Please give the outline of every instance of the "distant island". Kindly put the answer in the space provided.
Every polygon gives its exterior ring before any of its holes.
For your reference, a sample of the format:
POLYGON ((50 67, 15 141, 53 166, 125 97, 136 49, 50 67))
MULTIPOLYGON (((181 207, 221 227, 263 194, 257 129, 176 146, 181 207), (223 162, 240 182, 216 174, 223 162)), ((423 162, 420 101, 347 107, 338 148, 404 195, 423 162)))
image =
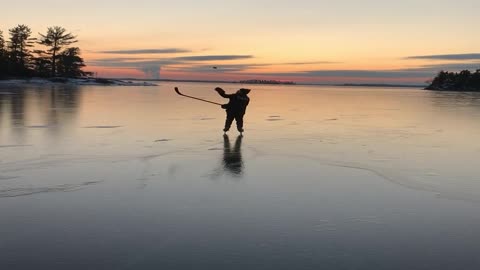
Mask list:
POLYGON ((436 77, 432 81, 425 89, 428 90, 453 91, 467 91, 480 92, 480 69, 478 69, 473 73, 468 70, 464 70, 457 73, 456 72, 440 71, 436 77))
POLYGON ((423 87, 426 85, 419 85, 401 84, 361 84, 349 83, 345 83, 347 84, 334 85, 336 86, 340 86, 359 87, 383 87, 402 88, 423 87))
POLYGON ((248 84, 272 84, 279 85, 277 84, 289 85, 293 85, 297 83, 290 81, 266 80, 263 80, 253 79, 251 80, 247 80, 239 81, 239 83, 248 84))

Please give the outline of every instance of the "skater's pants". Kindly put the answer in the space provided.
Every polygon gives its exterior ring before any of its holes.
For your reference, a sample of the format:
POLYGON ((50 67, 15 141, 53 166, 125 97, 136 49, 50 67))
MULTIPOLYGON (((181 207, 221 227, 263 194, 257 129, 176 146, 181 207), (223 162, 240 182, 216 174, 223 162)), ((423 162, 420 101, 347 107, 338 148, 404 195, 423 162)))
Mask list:
POLYGON ((229 130, 234 119, 235 119, 238 131, 243 132, 243 118, 244 114, 235 113, 227 112, 227 115, 225 123, 225 129, 223 130, 227 131, 229 130))

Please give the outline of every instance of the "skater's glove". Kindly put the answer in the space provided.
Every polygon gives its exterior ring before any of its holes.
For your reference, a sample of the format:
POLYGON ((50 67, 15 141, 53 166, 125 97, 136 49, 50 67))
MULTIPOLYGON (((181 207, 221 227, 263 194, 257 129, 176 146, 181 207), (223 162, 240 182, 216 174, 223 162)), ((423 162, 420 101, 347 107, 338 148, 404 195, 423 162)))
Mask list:
POLYGON ((218 87, 216 87, 215 90, 216 91, 220 93, 225 93, 225 92, 222 88, 218 87))

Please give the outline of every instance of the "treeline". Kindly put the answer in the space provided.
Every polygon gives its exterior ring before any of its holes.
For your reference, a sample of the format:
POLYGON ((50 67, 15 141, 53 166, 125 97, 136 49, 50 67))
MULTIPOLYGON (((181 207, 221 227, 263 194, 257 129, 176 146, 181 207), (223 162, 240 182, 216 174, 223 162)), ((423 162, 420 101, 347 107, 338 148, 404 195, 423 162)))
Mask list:
POLYGON ((468 70, 464 70, 460 72, 456 73, 457 72, 440 71, 437 76, 433 79, 431 83, 426 89, 429 90, 437 90, 460 91, 480 91, 480 69, 477 69, 474 73, 468 70))
POLYGON ((84 61, 80 56, 80 48, 71 45, 78 41, 74 35, 68 32, 65 28, 57 26, 49 27, 45 34, 39 33, 37 37, 33 37, 31 29, 25 25, 18 25, 8 31, 8 38, 4 38, 4 33, 0 29, 0 78, 51 77, 80 77, 92 74, 81 70, 85 66, 84 61))

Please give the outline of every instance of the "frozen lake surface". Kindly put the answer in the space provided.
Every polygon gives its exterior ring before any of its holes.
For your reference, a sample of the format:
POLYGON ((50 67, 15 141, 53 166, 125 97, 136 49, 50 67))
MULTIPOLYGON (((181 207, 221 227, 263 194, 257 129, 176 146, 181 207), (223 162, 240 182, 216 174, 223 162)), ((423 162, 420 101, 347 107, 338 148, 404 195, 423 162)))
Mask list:
POLYGON ((244 85, 226 84, 219 85, 230 93, 241 87, 252 87, 250 106, 245 117, 245 135, 242 139, 234 129, 223 138, 224 111, 217 106, 177 96, 172 89, 177 85, 184 93, 219 102, 225 101, 213 91, 214 84, 163 83, 155 87, 50 86, 0 87, 0 263, 2 269, 308 269, 480 269, 480 94, 424 91, 412 89, 353 88, 341 87, 244 85))

